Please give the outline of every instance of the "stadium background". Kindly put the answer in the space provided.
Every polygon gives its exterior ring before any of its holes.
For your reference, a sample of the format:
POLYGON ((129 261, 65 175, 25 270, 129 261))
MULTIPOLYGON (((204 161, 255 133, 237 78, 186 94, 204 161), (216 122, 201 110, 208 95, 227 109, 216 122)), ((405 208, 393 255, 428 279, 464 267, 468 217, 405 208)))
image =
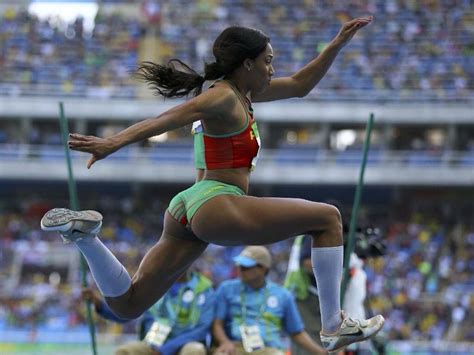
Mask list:
MULTIPOLYGON (((365 124, 371 111, 376 115, 366 175, 359 226, 379 228, 388 246, 388 256, 367 265, 369 298, 372 309, 383 314, 387 320, 384 331, 390 353, 474 353, 474 112, 474 3, 468 0, 394 0, 388 1, 290 0, 242 0, 80 1, 84 18, 65 23, 51 12, 73 13, 55 4, 47 19, 42 17, 44 1, 0 1, 0 354, 87 353, 90 349, 84 308, 78 300, 80 289, 79 257, 73 247, 63 245, 57 237, 39 232, 39 217, 50 207, 68 206, 67 172, 58 123, 58 102, 63 100, 71 131, 89 134, 108 135, 146 117, 154 116, 177 103, 156 98, 129 73, 142 60, 164 61, 176 56, 201 71, 217 33, 232 23, 261 28, 270 35, 275 52, 276 76, 288 75, 308 61, 336 34, 343 20, 372 13, 376 21, 358 34, 342 52, 325 78, 306 99, 254 105, 264 145, 260 164, 252 177, 251 193, 260 196, 294 196, 320 201, 339 200, 348 219, 360 165, 365 124)), ((72 153, 81 207, 99 209, 105 216, 102 238, 132 271, 149 245, 155 242, 161 231, 163 213, 172 195, 193 182, 192 143, 188 127, 121 150, 87 171, 84 154, 72 153)), ((240 249, 213 247, 195 265, 217 283, 235 275, 231 259, 240 249)), ((114 345, 135 337, 134 324, 121 326, 96 319, 100 354, 110 354, 114 345)), ((270 246, 276 262, 270 278, 282 282, 287 266, 290 241, 270 246)))

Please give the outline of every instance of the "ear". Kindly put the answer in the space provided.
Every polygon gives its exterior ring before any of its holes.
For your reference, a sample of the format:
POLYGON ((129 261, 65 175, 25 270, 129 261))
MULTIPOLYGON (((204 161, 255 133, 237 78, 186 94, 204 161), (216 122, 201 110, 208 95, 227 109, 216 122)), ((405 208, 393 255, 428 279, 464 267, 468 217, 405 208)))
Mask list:
POLYGON ((243 66, 246 71, 250 71, 253 67, 254 64, 252 59, 248 58, 246 58, 243 63, 243 66))

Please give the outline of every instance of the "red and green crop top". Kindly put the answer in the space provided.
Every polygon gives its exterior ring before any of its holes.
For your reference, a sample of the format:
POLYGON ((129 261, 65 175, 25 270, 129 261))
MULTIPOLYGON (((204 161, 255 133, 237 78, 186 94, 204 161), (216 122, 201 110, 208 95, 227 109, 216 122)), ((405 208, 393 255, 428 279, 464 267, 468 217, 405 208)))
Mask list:
POLYGON ((246 112, 246 123, 242 129, 233 133, 222 135, 212 135, 204 132, 202 124, 199 120, 193 124, 194 144, 195 166, 198 169, 206 169, 211 170, 247 167, 253 170, 257 162, 260 146, 260 138, 256 122, 253 117, 253 111, 250 100, 243 97, 233 85, 226 81, 234 91, 243 105, 246 112))

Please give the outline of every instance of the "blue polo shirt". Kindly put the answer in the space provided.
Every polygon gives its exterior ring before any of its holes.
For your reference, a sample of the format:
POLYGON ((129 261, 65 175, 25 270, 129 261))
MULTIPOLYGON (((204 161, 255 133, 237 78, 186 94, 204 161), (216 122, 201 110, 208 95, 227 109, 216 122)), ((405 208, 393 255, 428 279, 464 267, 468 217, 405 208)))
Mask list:
POLYGON ((223 321, 225 331, 227 336, 234 341, 242 341, 239 327, 244 323, 249 326, 254 325, 258 325, 262 339, 267 347, 282 349, 284 348, 281 340, 282 330, 291 335, 299 333, 304 330, 304 325, 295 303, 294 298, 290 292, 281 286, 267 280, 265 286, 256 290, 242 283, 240 279, 235 279, 224 281, 217 290, 215 318, 223 321))
MULTIPOLYGON (((190 280, 182 283, 176 282, 164 296, 154 305, 141 316, 141 322, 146 333, 149 330, 156 317, 161 317, 169 319, 172 323, 172 330, 164 344, 160 347, 150 346, 156 350, 159 350, 161 354, 166 355, 176 354, 182 346, 189 342, 194 341, 205 343, 206 336, 208 333, 214 317, 214 311, 215 293, 209 280, 198 273, 193 273, 190 280)), ((103 318, 122 323, 129 321, 127 320, 122 320, 114 314, 104 301, 98 312, 103 318)))

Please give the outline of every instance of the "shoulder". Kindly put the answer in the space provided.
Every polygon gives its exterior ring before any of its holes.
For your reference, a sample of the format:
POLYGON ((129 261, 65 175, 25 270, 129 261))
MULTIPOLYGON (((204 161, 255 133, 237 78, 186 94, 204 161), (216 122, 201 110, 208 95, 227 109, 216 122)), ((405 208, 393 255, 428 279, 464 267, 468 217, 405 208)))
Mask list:
POLYGON ((284 287, 273 282, 268 282, 268 285, 270 292, 281 297, 282 298, 286 300, 291 300, 292 298, 292 294, 285 288, 284 287))
POLYGON ((219 287, 220 290, 232 290, 236 289, 240 287, 240 280, 236 279, 231 279, 233 280, 227 280, 222 282, 219 287))
POLYGON ((189 104, 194 105, 197 111, 214 116, 224 114, 230 110, 238 103, 238 99, 232 89, 223 84, 217 85, 214 88, 210 89, 194 98, 189 101, 189 104))

